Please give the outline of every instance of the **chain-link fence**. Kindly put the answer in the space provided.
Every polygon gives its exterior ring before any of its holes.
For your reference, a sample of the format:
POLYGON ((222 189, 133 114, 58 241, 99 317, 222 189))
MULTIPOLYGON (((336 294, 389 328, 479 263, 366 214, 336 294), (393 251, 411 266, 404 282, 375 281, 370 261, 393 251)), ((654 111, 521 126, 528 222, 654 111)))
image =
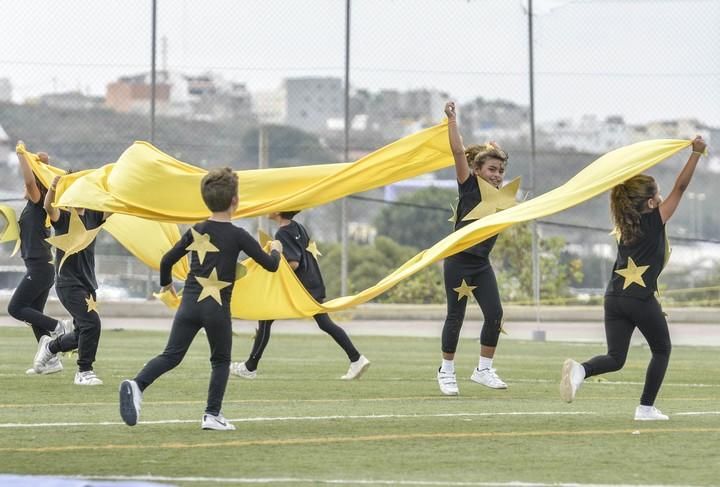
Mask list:
MULTIPOLYGON (((445 100, 456 99, 465 143, 496 140, 511 153, 507 177, 523 177, 523 194, 539 194, 560 185, 604 152, 642 139, 704 136, 712 148, 720 143, 720 28, 720 0, 672 1, 600 0, 310 0, 303 2, 249 0, 93 2, 89 0, 20 2, 4 1, 0 64, 0 197, 20 209, 22 188, 12 147, 21 138, 32 151, 47 150, 58 166, 80 170, 113 161, 135 140, 147 140, 181 160, 204 167, 228 165, 238 170, 355 160, 389 142, 440 121, 445 100), (150 69, 155 35, 155 75, 150 69)), ((346 293, 363 289, 451 231, 450 216, 457 189, 452 168, 345 199, 345 219, 339 202, 298 214, 321 245, 321 265, 332 297, 341 293, 342 254, 347 258, 346 293), (348 241, 342 249, 343 228, 347 229, 348 241)), ((614 258, 607 194, 539 223, 541 300, 545 302, 588 302, 603 292, 614 258)), ((712 154, 703 160, 689 192, 668 228, 675 251, 663 278, 666 298, 680 303, 713 304, 718 302, 717 268, 720 220, 711 203, 719 181, 720 160, 712 154)), ((98 272, 108 294, 147 297, 157 277, 105 235, 98 245, 98 272)), ((526 276, 528 247, 518 254, 511 244, 528 245, 526 226, 509 236, 501 236, 494 254, 505 301, 531 302, 532 277, 526 276)), ((441 270, 435 265, 379 300, 442 302, 441 270)), ((0 285, 9 288, 22 266, 5 245, 0 251, 0 285)), ((667 192, 685 158, 676 156, 650 171, 667 192)), ((254 231, 258 220, 239 222, 254 231)))

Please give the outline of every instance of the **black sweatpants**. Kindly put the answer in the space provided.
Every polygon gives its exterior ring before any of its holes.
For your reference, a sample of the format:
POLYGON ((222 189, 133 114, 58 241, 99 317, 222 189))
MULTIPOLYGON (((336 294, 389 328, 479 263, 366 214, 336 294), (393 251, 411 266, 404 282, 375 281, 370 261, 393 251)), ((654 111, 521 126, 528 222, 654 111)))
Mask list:
POLYGON ((597 356, 582 364, 586 372, 586 377, 619 370, 624 366, 633 332, 636 326, 646 339, 653 355, 646 371, 645 385, 640 401, 640 405, 653 406, 668 367, 671 350, 671 343, 666 318, 657 299, 653 295, 644 300, 630 297, 606 296, 604 301, 606 338, 608 351, 606 355, 597 356))
POLYGON ((73 318, 74 322, 74 329, 72 333, 67 333, 53 340, 49 345, 49 350, 53 353, 70 351, 77 348, 78 352, 77 366, 80 372, 92 370, 98 348, 101 331, 101 323, 100 318, 96 310, 91 310, 89 300, 95 301, 96 297, 95 291, 81 286, 72 286, 68 287, 56 287, 56 291, 60 301, 73 318))
POLYGON ((41 263, 26 262, 26 273, 16 288, 8 304, 8 314, 18 320, 23 321, 31 327, 37 340, 44 335, 48 335, 55 330, 58 320, 44 314, 43 312, 49 293, 54 283, 54 267, 50 262, 41 263))
POLYGON ((142 391, 162 375, 180 364, 199 330, 203 327, 206 331, 211 354, 210 361, 212 367, 205 413, 215 415, 220 413, 229 375, 232 345, 232 330, 230 305, 221 306, 211 297, 197 303, 197 295, 184 295, 179 309, 175 316, 165 350, 146 364, 134 379, 142 391))
POLYGON ((442 353, 455 353, 459 339, 460 331, 464 321, 468 298, 464 297, 458 300, 459 294, 453 289, 460 286, 463 279, 470 286, 477 286, 472 292, 482 311, 484 319, 480 337, 481 345, 493 347, 497 346, 503 322, 503 311, 496 279, 492 266, 488 262, 478 263, 478 258, 468 254, 459 253, 445 259, 443 265, 447 305, 447 314, 442 333, 442 353))
MULTIPOLYGON (((360 354, 343 328, 334 323, 327 313, 313 315, 313 317, 320 329, 332 337, 335 341, 346 353, 351 363, 359 360, 360 354)), ((252 371, 256 370, 259 362, 269 341, 271 332, 271 326, 274 320, 259 320, 257 329, 252 349, 249 357, 245 363, 247 368, 252 371)), ((317 298, 318 302, 323 301, 317 298)))

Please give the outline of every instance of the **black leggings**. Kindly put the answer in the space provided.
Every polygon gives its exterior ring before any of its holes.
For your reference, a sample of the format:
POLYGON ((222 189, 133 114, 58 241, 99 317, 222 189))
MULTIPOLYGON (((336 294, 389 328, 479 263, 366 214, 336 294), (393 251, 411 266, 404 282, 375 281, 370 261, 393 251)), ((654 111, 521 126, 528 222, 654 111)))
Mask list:
POLYGON ((61 302, 74 319, 74 329, 72 333, 66 333, 49 343, 49 350, 53 353, 70 351, 77 348, 78 352, 77 366, 80 372, 92 370, 98 348, 101 331, 101 321, 97 311, 90 309, 90 299, 96 300, 95 290, 89 290, 81 286, 72 286, 68 287, 57 287, 56 291, 61 302))
POLYGON ((185 295, 175 316, 165 350, 147 363, 134 379, 142 391, 162 375, 180 364, 199 330, 203 327, 206 331, 211 354, 210 361, 212 369, 205 412, 216 416, 220 413, 229 375, 232 344, 232 326, 229 306, 221 306, 211 298, 207 298, 197 303, 197 296, 185 295))
POLYGON ((619 370, 624 366, 633 332, 636 326, 646 339, 653 355, 646 371, 645 385, 640 401, 640 405, 653 406, 668 366, 671 349, 671 343, 666 318, 657 299, 653 296, 644 300, 628 297, 606 296, 604 301, 606 338, 608 351, 606 355, 597 356, 582 364, 586 372, 586 377, 619 370))
POLYGON ((447 305, 447 314, 442 333, 442 353, 455 353, 459 339, 460 331, 464 321, 468 297, 463 297, 458 301, 459 293, 453 289, 461 286, 463 278, 468 286, 477 286, 472 292, 483 313, 484 321, 480 337, 481 345, 492 347, 496 347, 498 342, 503 320, 503 311, 496 279, 493 269, 487 262, 483 265, 473 265, 478 258, 460 253, 445 259, 443 266, 447 305))
POLYGON ((58 320, 43 314, 48 295, 54 283, 54 266, 49 263, 34 263, 26 262, 26 272, 13 294, 8 305, 8 314, 18 320, 23 321, 31 327, 37 340, 44 335, 48 335, 55 330, 58 320))
MULTIPOLYGON (((347 334, 341 327, 334 323, 327 313, 314 315, 313 317, 320 329, 332 337, 335 341, 345 352, 352 363, 359 359, 360 355, 347 334)), ((269 341, 271 332, 271 326, 274 320, 260 320, 258 324, 252 350, 249 357, 245 363, 248 370, 253 371, 257 369, 258 364, 269 341)))

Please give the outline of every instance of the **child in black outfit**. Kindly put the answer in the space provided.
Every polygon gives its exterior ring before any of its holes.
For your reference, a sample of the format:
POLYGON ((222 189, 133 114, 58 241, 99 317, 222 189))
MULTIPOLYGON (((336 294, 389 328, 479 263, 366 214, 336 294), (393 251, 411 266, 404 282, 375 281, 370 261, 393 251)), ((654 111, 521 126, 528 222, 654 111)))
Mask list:
POLYGON ((273 240, 271 253, 267 254, 248 232, 232 224, 231 217, 238 204, 238 177, 228 168, 211 170, 201 181, 201 196, 213 215, 209 219, 193 226, 161 260, 160 275, 162 290, 175 294, 171 273, 173 265, 191 251, 190 272, 186 280, 180 307, 174 318, 170 335, 164 352, 147 363, 134 379, 121 382, 119 393, 120 413, 125 423, 132 427, 138 421, 143 392, 160 376, 179 365, 197 333, 204 327, 210 345, 212 370, 209 387, 207 404, 201 425, 204 430, 234 430, 235 426, 222 417, 221 408, 229 374, 232 340, 230 303, 233 284, 235 280, 238 255, 243 251, 267 270, 273 272, 278 268, 282 244, 273 240))
MULTIPOLYGON (((313 252, 318 252, 315 243, 311 241, 307 231, 305 227, 292 219, 300 211, 289 211, 273 213, 268 217, 280 226, 274 237, 283 244, 283 254, 303 285, 316 301, 322 303, 325 297, 325 287, 316 258, 313 252)), ((323 313, 313 316, 320 329, 330 335, 345 352, 350 360, 350 365, 346 374, 340 378, 344 380, 351 380, 359 378, 370 365, 370 361, 359 353, 346 333, 341 327, 334 323, 327 313, 323 313)), ((270 338, 271 326, 274 320, 260 320, 250 356, 245 362, 234 362, 231 366, 231 374, 248 379, 254 379, 257 373, 256 369, 270 338)))
MULTIPOLYGON (((61 266, 66 252, 58 248, 56 252, 56 266, 57 270, 56 291, 60 301, 74 319, 74 330, 52 339, 49 335, 41 337, 33 366, 37 373, 42 373, 58 352, 67 352, 78 348, 77 370, 73 384, 87 386, 103 385, 103 381, 98 377, 93 369, 101 331, 101 323, 96 304, 97 283, 95 273, 95 238, 91 243, 81 251, 69 256, 61 266)), ((79 209, 61 210, 52 206, 59 177, 55 176, 43 203, 57 237, 66 234, 70 231, 72 218, 78 218, 86 231, 95 229, 104 223, 111 213, 80 208, 79 209)))

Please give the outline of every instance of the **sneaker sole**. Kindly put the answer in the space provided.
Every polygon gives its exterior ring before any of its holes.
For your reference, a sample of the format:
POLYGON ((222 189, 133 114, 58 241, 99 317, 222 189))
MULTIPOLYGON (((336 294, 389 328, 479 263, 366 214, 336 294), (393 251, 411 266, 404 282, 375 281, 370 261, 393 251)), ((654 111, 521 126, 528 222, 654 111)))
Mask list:
POLYGON ((634 420, 637 421, 665 421, 669 420, 669 416, 668 418, 641 418, 635 417, 634 420))
POLYGON ((126 380, 121 383, 119 391, 120 414, 124 422, 129 426, 133 426, 137 424, 138 416, 137 411, 134 404, 132 388, 130 382, 126 380))
POLYGON ((473 382, 495 390, 504 390, 508 389, 508 385, 500 386, 493 386, 476 379, 474 376, 469 377, 473 382))
POLYGON ((367 362, 367 363, 363 365, 363 366, 354 377, 347 377, 347 378, 344 376, 340 378, 343 380, 355 380, 360 379, 360 378, 370 366, 372 362, 367 362))
POLYGON ((559 388, 560 394, 561 399, 567 403, 571 403, 574 399, 572 388, 571 377, 572 365, 573 361, 570 359, 566 359, 562 367, 562 374, 559 388))

